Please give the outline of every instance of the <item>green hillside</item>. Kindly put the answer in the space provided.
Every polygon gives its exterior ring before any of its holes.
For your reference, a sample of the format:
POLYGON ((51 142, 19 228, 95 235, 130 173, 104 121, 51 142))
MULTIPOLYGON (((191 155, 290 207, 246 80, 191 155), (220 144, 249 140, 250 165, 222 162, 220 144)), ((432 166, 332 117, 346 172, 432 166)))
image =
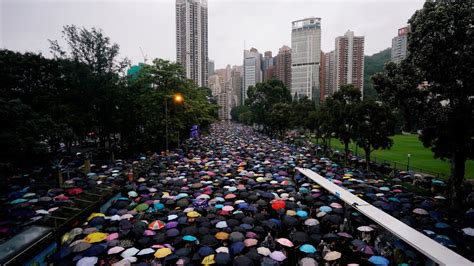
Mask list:
POLYGON ((374 88, 370 79, 371 76, 378 72, 382 72, 384 67, 385 63, 389 62, 391 58, 391 47, 381 51, 370 56, 364 56, 364 97, 375 97, 377 94, 374 88))

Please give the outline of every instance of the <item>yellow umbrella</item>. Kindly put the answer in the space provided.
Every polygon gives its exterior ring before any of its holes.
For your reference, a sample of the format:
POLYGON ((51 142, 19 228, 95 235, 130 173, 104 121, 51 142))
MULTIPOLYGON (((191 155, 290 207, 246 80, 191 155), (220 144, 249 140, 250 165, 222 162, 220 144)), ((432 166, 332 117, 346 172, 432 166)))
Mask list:
POLYGON ((198 212, 194 211, 189 212, 187 213, 187 217, 192 218, 197 218, 201 216, 198 212))
POLYGON ((72 239, 71 236, 72 235, 68 232, 64 234, 61 239, 61 243, 64 244, 68 242, 72 239))
POLYGON ((99 232, 95 232, 88 235, 84 239, 85 242, 92 243, 100 242, 106 239, 108 235, 109 234, 99 232))
POLYGON ((87 221, 89 221, 96 217, 101 217, 99 216, 105 217, 105 214, 101 213, 92 213, 87 219, 87 221))
POLYGON ((209 265, 217 263, 216 262, 214 258, 215 258, 215 255, 213 254, 208 256, 207 256, 203 259, 201 263, 205 265, 209 265))
POLYGON ((164 258, 169 255, 172 254, 172 250, 169 248, 161 248, 157 250, 154 254, 155 257, 159 259, 164 258))
POLYGON ((229 234, 225 232, 219 232, 215 234, 215 238, 219 240, 227 240, 229 238, 229 234))

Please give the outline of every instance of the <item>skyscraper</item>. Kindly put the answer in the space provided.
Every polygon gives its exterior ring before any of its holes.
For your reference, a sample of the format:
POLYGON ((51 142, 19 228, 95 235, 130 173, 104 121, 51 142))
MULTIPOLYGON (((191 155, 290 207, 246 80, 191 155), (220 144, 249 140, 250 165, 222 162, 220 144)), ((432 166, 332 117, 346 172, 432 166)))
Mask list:
POLYGON ((198 86, 207 86, 208 80, 208 17, 207 0, 176 0, 176 40, 177 62, 182 66, 185 71, 186 77, 195 81, 198 86))
POLYGON ((400 63, 402 60, 406 58, 407 52, 407 36, 409 31, 409 27, 403 27, 398 30, 398 36, 394 37, 392 40, 391 57, 391 61, 396 63, 400 63))
POLYGON ((292 64, 291 93, 293 97, 297 96, 299 98, 305 96, 319 103, 320 94, 319 89, 320 86, 319 81, 320 56, 321 50, 321 18, 310 17, 292 22, 292 64))
POLYGON ((326 54, 322 51, 321 50, 320 63, 319 75, 320 87, 320 101, 324 101, 327 95, 326 90, 326 74, 325 76, 326 68, 326 54))
POLYGON ((247 98, 247 91, 249 86, 254 86, 258 83, 262 81, 262 76, 261 65, 262 57, 258 50, 254 48, 249 49, 251 50, 244 50, 244 55, 243 66, 244 70, 242 96, 242 102, 247 98))
POLYGON ((214 74, 215 69, 215 65, 213 60, 209 60, 208 63, 208 75, 209 77, 214 74))
POLYGON ((266 51, 264 54, 263 63, 262 65, 263 81, 267 81, 273 78, 274 74, 274 59, 272 56, 272 52, 270 51, 266 51))
POLYGON ((235 107, 243 104, 242 101, 242 87, 243 67, 241 66, 233 66, 231 73, 231 82, 232 92, 231 107, 235 107))
POLYGON ((283 82, 288 89, 291 89, 291 48, 285 45, 280 48, 277 57, 276 55, 275 72, 275 77, 283 82))
POLYGON ((335 51, 335 91, 339 90, 340 86, 350 84, 352 84, 360 90, 363 96, 364 58, 364 36, 355 36, 353 31, 348 30, 344 35, 336 38, 335 51))
POLYGON ((324 69, 325 81, 325 85, 324 89, 326 97, 332 95, 335 90, 335 52, 334 50, 330 52, 325 54, 325 65, 324 69))

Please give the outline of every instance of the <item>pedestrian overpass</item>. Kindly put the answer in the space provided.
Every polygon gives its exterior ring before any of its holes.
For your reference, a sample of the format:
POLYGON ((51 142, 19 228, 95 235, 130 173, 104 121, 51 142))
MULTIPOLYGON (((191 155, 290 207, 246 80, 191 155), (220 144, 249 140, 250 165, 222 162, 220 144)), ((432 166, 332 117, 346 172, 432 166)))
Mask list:
POLYGON ((474 265, 472 262, 463 257, 402 222, 367 202, 358 197, 327 179, 309 169, 301 168, 297 168, 297 171, 315 182, 322 187, 354 208, 358 211, 378 224, 423 254, 434 262, 440 265, 474 265))

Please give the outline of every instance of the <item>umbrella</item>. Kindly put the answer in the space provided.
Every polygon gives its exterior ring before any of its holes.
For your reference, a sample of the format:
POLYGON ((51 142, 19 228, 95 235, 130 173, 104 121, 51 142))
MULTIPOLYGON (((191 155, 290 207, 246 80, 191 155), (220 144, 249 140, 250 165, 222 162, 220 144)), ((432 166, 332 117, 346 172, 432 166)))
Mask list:
POLYGON ((201 263, 205 265, 209 265, 214 264, 216 263, 215 256, 214 254, 210 255, 209 255, 204 258, 201 263))
POLYGON ((121 253, 121 257, 126 258, 135 256, 140 250, 134 247, 132 247, 127 249, 121 253))
POLYGON ((157 250, 154 254, 155 257, 159 259, 164 258, 173 253, 171 249, 169 248, 161 248, 157 250))
POLYGON ((112 254, 117 254, 125 250, 125 248, 118 246, 114 247, 113 247, 108 250, 107 254, 111 255, 112 254))
POLYGON ((388 266, 390 262, 389 261, 389 260, 382 256, 372 256, 369 258, 369 262, 371 262, 373 264, 381 266, 388 266))
POLYGON ((315 247, 313 245, 307 244, 305 244, 301 246, 300 245, 299 250, 305 253, 307 253, 311 254, 316 252, 317 251, 315 247))
POLYGON ((78 240, 80 241, 71 246, 71 251, 74 252, 81 252, 85 250, 86 250, 92 246, 93 245, 87 242, 83 242, 83 240, 78 240))
POLYGON ((95 233, 88 234, 84 240, 85 241, 88 243, 93 243, 100 242, 106 239, 108 235, 104 233, 98 232, 93 232, 95 233))
POLYGON ((165 223, 159 220, 153 222, 148 225, 148 229, 153 230, 159 230, 165 227, 165 223))
POLYGON ((314 259, 309 257, 306 257, 302 259, 299 262, 299 266, 317 266, 318 264, 314 259))
POLYGON ((285 201, 281 200, 277 200, 272 203, 272 208, 275 210, 283 209, 287 206, 286 205, 285 201))
POLYGON ((284 254, 283 252, 279 251, 274 251, 270 254, 270 258, 271 258, 276 261, 281 262, 287 258, 284 254))
POLYGON ((294 245, 289 239, 285 238, 277 238, 276 241, 280 244, 287 247, 293 247, 294 245))
POLYGON ((216 228, 219 228, 220 229, 228 227, 227 222, 225 221, 221 221, 216 224, 216 228))
POLYGON ((214 249, 208 246, 203 246, 198 250, 198 254, 202 257, 208 256, 209 255, 214 254, 214 249))
POLYGON ((234 255, 239 254, 243 251, 246 246, 245 245, 243 242, 239 241, 240 242, 236 242, 232 243, 230 247, 229 248, 230 254, 234 255))
POLYGON ((98 257, 84 257, 80 259, 79 259, 76 264, 78 266, 86 266, 95 265, 98 261, 98 257))
POLYGON ((135 210, 140 211, 144 211, 148 209, 149 207, 149 205, 145 203, 144 203, 137 205, 135 208, 135 210))
POLYGON ((201 216, 198 212, 194 211, 191 211, 187 213, 187 217, 192 218, 197 218, 201 216))
POLYGON ((265 256, 269 256, 271 253, 270 249, 269 249, 265 247, 258 247, 257 250, 258 254, 265 256))
POLYGON ((468 227, 469 228, 464 228, 462 229, 463 233, 469 236, 474 236, 474 228, 468 227))
POLYGON ((221 265, 225 265, 229 264, 232 260, 230 255, 227 253, 220 252, 215 255, 215 261, 216 263, 221 265))
POLYGON ((319 224, 319 221, 315 219, 311 218, 304 221, 305 226, 306 225, 309 226, 314 226, 319 224))
POLYGON ((330 251, 332 252, 328 252, 324 257, 324 260, 329 261, 333 261, 338 259, 341 258, 341 253, 336 251, 330 251))
POLYGON ((194 242, 197 241, 197 238, 193 236, 189 235, 186 235, 182 237, 182 240, 190 242, 194 242))
POLYGON ((245 246, 248 247, 255 246, 258 242, 258 240, 249 238, 250 239, 245 239, 244 242, 245 246))
POLYGON ((229 238, 229 234, 225 232, 219 232, 215 234, 215 238, 219 240, 227 240, 229 238))
POLYGON ((359 231, 364 232, 369 232, 373 231, 373 228, 369 226, 360 226, 356 229, 359 231))
POLYGON ((415 208, 412 212, 416 214, 423 215, 428 215, 428 213, 425 209, 419 208, 415 208))

